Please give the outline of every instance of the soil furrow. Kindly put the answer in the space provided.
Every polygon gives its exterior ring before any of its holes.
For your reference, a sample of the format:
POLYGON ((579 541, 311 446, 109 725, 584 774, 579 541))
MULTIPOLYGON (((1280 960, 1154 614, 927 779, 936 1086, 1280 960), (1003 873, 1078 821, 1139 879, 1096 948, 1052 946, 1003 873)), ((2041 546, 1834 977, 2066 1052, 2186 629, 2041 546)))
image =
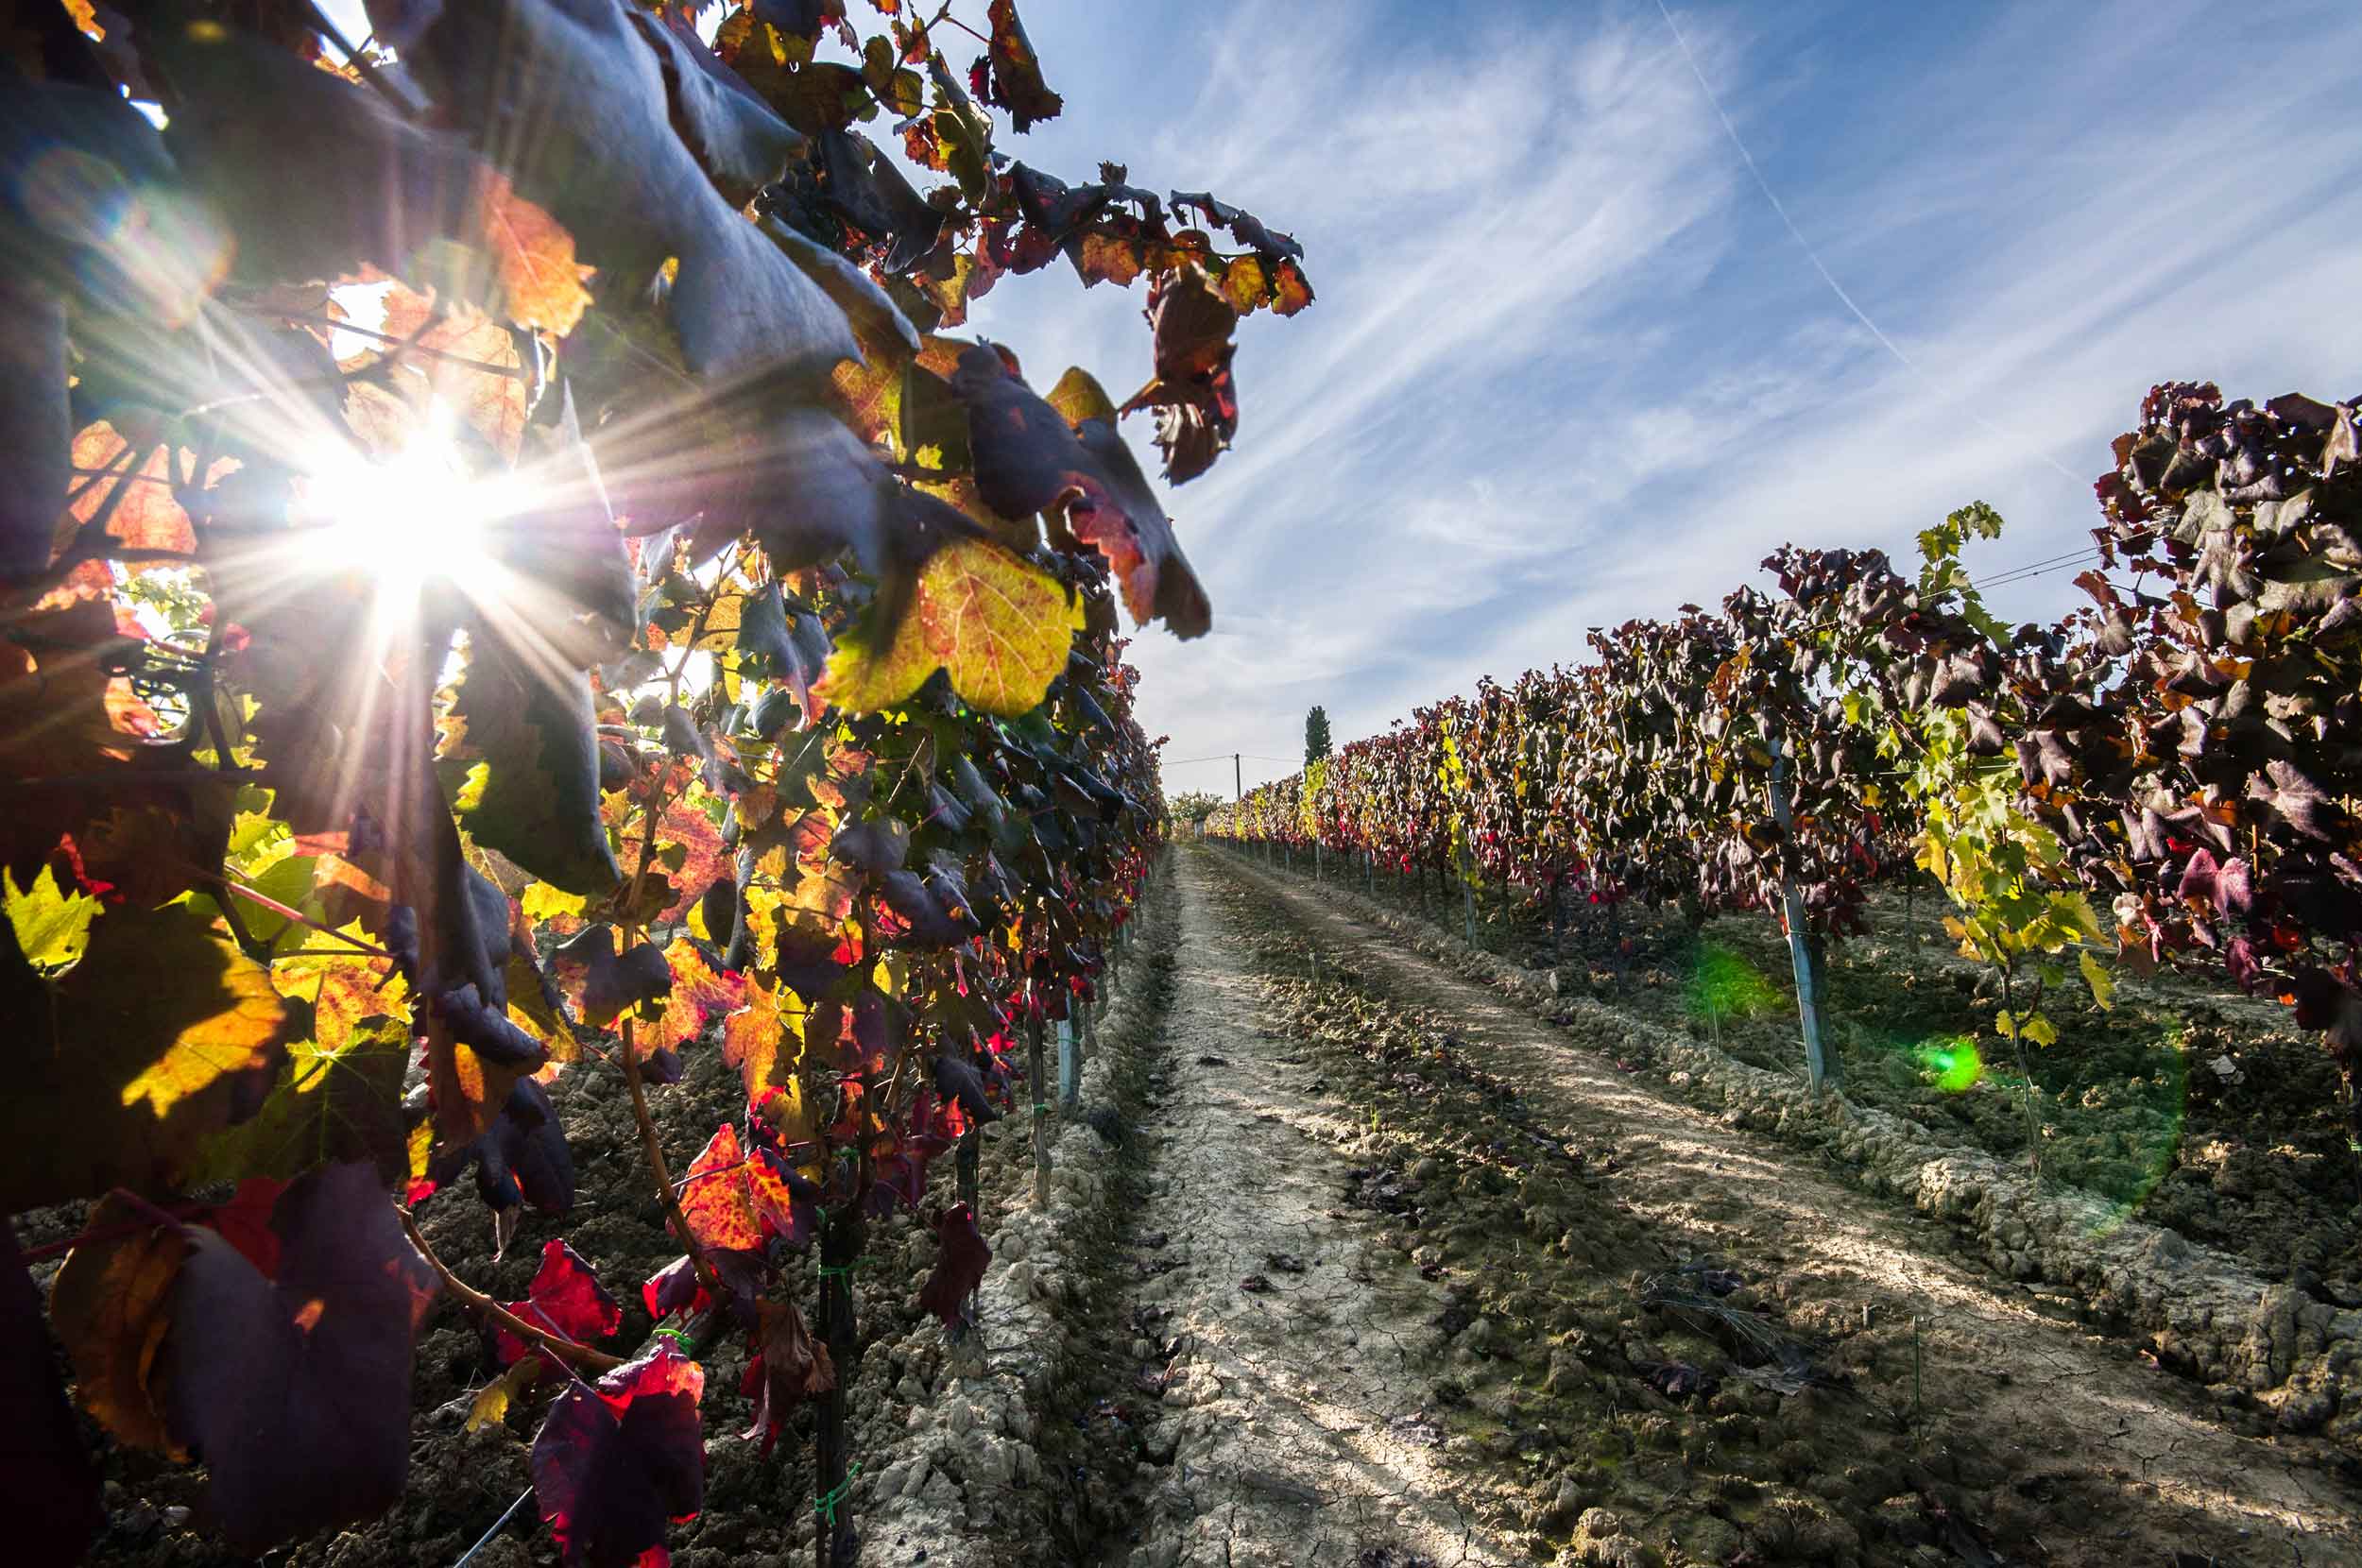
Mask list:
POLYGON ((1572 1049, 1531 1014, 1323 904, 1315 893, 1235 860, 1184 848, 1183 866, 1241 883, 1398 1002, 1441 1009, 1484 1067, 1511 1082, 1554 1133, 1612 1148, 1615 1200, 1649 1223, 1757 1272, 1783 1275, 1788 1321, 1846 1343, 1852 1362, 1868 1369, 1909 1367, 1919 1398, 1948 1423, 1984 1438, 2022 1492, 2037 1478, 2072 1476, 2089 1513, 2055 1509, 2036 1542, 2051 1560, 2143 1560, 2130 1543, 2139 1538, 2165 1552, 2202 1543, 2224 1561, 2319 1562, 2356 1551, 2357 1497, 2334 1477, 2327 1445, 2239 1435, 2216 1423, 2189 1388, 2141 1364, 2125 1346, 2098 1340, 2036 1313, 2027 1292, 1949 1257, 1942 1227, 1838 1185, 1780 1146, 1652 1092, 1608 1059, 1572 1049))
POLYGON ((1334 1207, 1351 1164, 1338 1148, 1354 1134, 1333 1097, 1306 1089, 1302 1052, 1275 1035, 1246 935, 1212 903, 1204 866, 1192 856, 1177 868, 1182 952, 1145 1123, 1149 1155, 1140 1205, 1128 1220, 1137 1273, 1108 1321, 1122 1325, 1151 1371, 1131 1397, 1157 1402, 1142 1431, 1154 1482, 1138 1498, 1140 1544, 1109 1557, 1140 1567, 1445 1563, 1510 1561, 1454 1499, 1422 1418, 1445 1293, 1378 1244, 1368 1225, 1334 1207))

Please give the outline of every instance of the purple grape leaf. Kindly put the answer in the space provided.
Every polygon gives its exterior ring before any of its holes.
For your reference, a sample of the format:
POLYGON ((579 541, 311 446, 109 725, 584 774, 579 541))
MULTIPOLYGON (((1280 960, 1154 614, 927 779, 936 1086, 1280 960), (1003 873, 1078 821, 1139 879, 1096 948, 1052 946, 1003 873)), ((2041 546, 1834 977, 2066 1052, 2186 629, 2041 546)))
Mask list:
POLYGON ((9 1433, 10 1462, 0 1470, 0 1506, 9 1509, 13 1559, 34 1568, 60 1568, 80 1561, 104 1518, 99 1484, 65 1394, 43 1322, 41 1294, 25 1270, 12 1226, 0 1221, 0 1416, 9 1433))
POLYGON ((408 1467, 413 1338, 438 1281, 407 1240, 374 1167, 357 1162, 319 1167, 291 1184, 274 1207, 272 1224, 282 1242, 277 1275, 268 1278, 229 1240, 203 1227, 186 1232, 191 1249, 174 1291, 172 1326, 163 1344, 167 1421, 173 1436, 209 1467, 202 1512, 235 1547, 252 1553, 308 1531, 375 1515, 400 1499, 408 1467))
POLYGON ((556 1399, 532 1446, 530 1471, 542 1519, 551 1526, 568 1568, 618 1568, 670 1561, 664 1548, 666 1525, 694 1517, 703 1503, 704 1453, 698 1407, 705 1381, 702 1367, 661 1339, 653 1352, 603 1376, 593 1390, 576 1383, 556 1399))

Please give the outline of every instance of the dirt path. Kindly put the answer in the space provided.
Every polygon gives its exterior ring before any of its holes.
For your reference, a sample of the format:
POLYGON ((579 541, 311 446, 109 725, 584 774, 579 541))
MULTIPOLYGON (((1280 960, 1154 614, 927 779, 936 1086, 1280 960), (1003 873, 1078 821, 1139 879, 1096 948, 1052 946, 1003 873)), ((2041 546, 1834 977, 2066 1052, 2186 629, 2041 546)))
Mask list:
POLYGON ((1445 1293, 1374 1241, 1369 1226, 1334 1207, 1352 1163, 1339 1150, 1354 1134, 1334 1097, 1306 1090, 1301 1053, 1276 1035, 1249 964, 1248 937, 1209 900, 1207 869, 1192 856, 1178 868, 1180 964, 1152 1083, 1146 1200, 1128 1222, 1141 1274, 1116 1315, 1139 1336, 1132 1349, 1164 1364, 1156 1458, 1137 1545, 1114 1548, 1109 1558, 1140 1568, 1263 1568, 1512 1561, 1453 1500, 1421 1404, 1439 1361, 1433 1321, 1446 1306, 1445 1293))
MULTIPOLYGON (((1654 1094, 1599 1056, 1571 1049, 1534 1017, 1321 904, 1311 893, 1234 861, 1184 846, 1180 883, 1200 907, 1210 885, 1236 884, 1403 1003, 1440 1009, 1487 1069, 1515 1084, 1537 1117, 1566 1139, 1612 1147, 1614 1201, 1678 1242, 1668 1251, 1717 1254, 1778 1282, 1786 1321, 1841 1346, 1838 1360, 1870 1382, 1908 1368, 1911 1385, 1966 1449, 2003 1470, 1992 1507, 2011 1508, 2011 1492, 2034 1506, 2023 1524, 2039 1561, 2362 1562, 2362 1502, 2324 1472, 2322 1445, 2242 1437, 2215 1423, 2189 1388, 2141 1364, 2126 1350, 2036 1314, 2024 1292, 1951 1259, 1934 1224, 1839 1185, 1775 1145, 1654 1094)), ((1243 1000, 1231 993, 1225 931, 1192 933, 1208 971, 1188 1017, 1216 1029, 1233 1025, 1243 1000)), ((1207 1109, 1251 1123, 1251 1102, 1268 1089, 1245 1060, 1218 1085, 1190 1080, 1190 1095, 1207 1109)), ((1218 1270, 1252 1268, 1245 1253, 1222 1250, 1218 1270)), ((1275 1083, 1272 1106, 1294 1114, 1275 1083)))

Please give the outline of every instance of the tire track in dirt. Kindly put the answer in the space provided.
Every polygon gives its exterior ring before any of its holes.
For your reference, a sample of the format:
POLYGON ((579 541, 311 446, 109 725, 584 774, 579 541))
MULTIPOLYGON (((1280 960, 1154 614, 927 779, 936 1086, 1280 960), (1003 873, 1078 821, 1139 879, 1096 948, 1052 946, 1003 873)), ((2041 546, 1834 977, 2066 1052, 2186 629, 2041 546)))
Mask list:
POLYGON ((1505 1564, 1515 1557, 1491 1542, 1449 1492, 1431 1443, 1419 1439, 1419 1405, 1435 1366, 1433 1323, 1445 1296, 1333 1207, 1349 1162, 1337 1148, 1352 1135, 1334 1100, 1298 1087, 1300 1054, 1269 1029, 1242 937, 1209 901, 1207 868, 1199 856, 1181 856, 1176 871, 1182 949, 1163 1036, 1162 1092, 1147 1122, 1152 1153, 1145 1198, 1129 1233, 1146 1245, 1144 1278, 1121 1292, 1132 1321, 1172 1355, 1162 1381, 1162 1440, 1173 1443, 1172 1462, 1141 1503, 1140 1545, 1106 1559, 1138 1568, 1312 1568, 1370 1563, 1505 1564))
MULTIPOLYGON (((2179 1541, 2176 1523, 2218 1522, 2233 1554, 2191 1559, 2298 1564, 2362 1560, 2362 1501, 2322 1470, 2324 1444, 2244 1437, 2210 1420, 2193 1390, 2131 1360, 2127 1351, 2036 1314, 2019 1293, 1946 1255, 1941 1227, 1840 1185, 1777 1145, 1654 1093, 1601 1058, 1571 1048, 1533 1016, 1260 869, 1183 845, 1181 877, 1203 903, 1205 880, 1218 875, 1253 888, 1292 924, 1340 950, 1402 1001, 1436 1008, 1449 1016, 1490 1070, 1519 1087, 1533 1109, 1561 1132, 1615 1146, 1617 1201, 1694 1247, 1801 1277, 1789 1319, 1823 1336, 1843 1335, 1923 1363, 1926 1405, 1940 1422, 1969 1424, 2019 1473, 2018 1490, 2050 1474, 2102 1491, 2106 1525, 2138 1518, 2150 1541, 2179 1541)), ((2060 1516, 2052 1526, 2061 1559, 2109 1561, 2109 1547, 2088 1537, 2097 1519, 2060 1516)))

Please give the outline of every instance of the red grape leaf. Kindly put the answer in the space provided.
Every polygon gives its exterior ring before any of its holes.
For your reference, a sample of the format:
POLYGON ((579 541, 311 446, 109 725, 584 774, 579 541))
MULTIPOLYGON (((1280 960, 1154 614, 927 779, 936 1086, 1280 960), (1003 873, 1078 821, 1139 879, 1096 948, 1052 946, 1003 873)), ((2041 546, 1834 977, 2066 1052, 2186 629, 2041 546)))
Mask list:
POLYGON ((214 1206, 199 1217, 199 1221, 224 1237, 265 1276, 276 1276, 281 1265, 282 1240, 271 1225, 276 1205, 289 1183, 267 1176, 251 1176, 240 1181, 231 1200, 214 1206))
POLYGON ((713 971, 694 944, 685 936, 676 935, 664 954, 673 980, 660 1018, 635 1032, 636 1044, 643 1050, 678 1048, 695 1040, 710 1021, 745 1006, 748 981, 737 973, 713 971))
POLYGON ((821 1192, 817 1185, 801 1175, 784 1156, 766 1147, 755 1147, 750 1155, 746 1177, 750 1195, 766 1236, 778 1236, 797 1250, 807 1246, 813 1233, 821 1192))
POLYGON ((1153 330, 1155 376, 1123 406, 1122 413, 1154 406, 1157 411, 1156 443, 1165 455, 1165 478, 1177 486, 1206 471, 1235 436, 1238 419, 1237 393, 1231 371, 1238 312, 1194 267, 1159 277, 1152 286, 1148 312, 1153 330))
POLYGON ((413 1339, 438 1283, 405 1237, 376 1171, 365 1163, 322 1167, 288 1186, 272 1219, 282 1245, 279 1273, 268 1278, 229 1242, 201 1228, 186 1232, 191 1248, 175 1290, 163 1356, 169 1429, 208 1467, 203 1510, 234 1546, 255 1553, 300 1533, 376 1514, 399 1500, 407 1470, 413 1339))
POLYGON ((967 1059, 944 1050, 933 1058, 933 1080, 936 1093, 979 1125, 999 1120, 1001 1113, 990 1103, 982 1072, 967 1059))
POLYGON ((967 1322, 967 1301, 982 1282, 992 1254, 977 1225, 973 1209, 961 1203, 943 1213, 935 1227, 939 1245, 938 1261, 920 1290, 919 1306, 936 1315, 948 1328, 958 1328, 967 1322))
MULTIPOLYGON (((622 1322, 622 1308, 587 1264, 562 1238, 553 1237, 545 1242, 541 1262, 530 1285, 526 1301, 505 1304, 509 1311, 524 1321, 582 1344, 618 1333, 622 1322)), ((494 1354, 500 1364, 507 1367, 536 1348, 502 1327, 493 1329, 494 1354)))
POLYGON ((614 927, 604 924, 587 928, 552 952, 552 965, 567 997, 585 1023, 603 1028, 613 1022, 620 1013, 668 994, 673 976, 662 950, 644 941, 618 955, 614 927))
POLYGON ((746 1160, 733 1125, 723 1124, 679 1180, 679 1205, 695 1242, 700 1246, 750 1252, 762 1245, 762 1230, 746 1171, 746 1160))
POLYGON ((1064 107, 1061 96, 1047 88, 1038 60, 1017 12, 1015 0, 991 0, 987 12, 990 33, 987 60, 979 62, 973 87, 988 102, 1010 110, 1014 130, 1023 134, 1036 122, 1056 117, 1064 107))
POLYGON ((688 890, 658 916, 659 923, 672 924, 684 920, 690 904, 714 878, 733 874, 732 853, 723 844, 719 827, 704 808, 717 797, 701 784, 693 783, 668 807, 659 824, 659 848, 679 847, 680 865, 667 874, 676 889, 688 890))
POLYGON ((1216 199, 1207 193, 1187 193, 1170 192, 1171 206, 1177 214, 1193 208, 1202 213, 1208 223, 1226 230, 1239 241, 1263 257, 1299 259, 1304 255, 1302 246, 1290 235, 1270 230, 1252 214, 1216 199))
POLYGON ((695 1314, 710 1306, 710 1299, 698 1280, 692 1258, 685 1254, 643 1281, 641 1297, 650 1317, 659 1321, 676 1313, 686 1312, 695 1314))
POLYGON ((669 1562, 664 1547, 666 1523, 693 1519, 703 1504, 704 1457, 698 1407, 704 1386, 703 1369, 662 1338, 651 1353, 601 1377, 593 1390, 574 1383, 556 1398, 532 1447, 530 1470, 541 1517, 551 1525, 568 1568, 612 1568, 669 1562))
POLYGON ((1094 546, 1107 561, 1122 589, 1125 605, 1138 624, 1161 618, 1175 636, 1186 639, 1203 635, 1210 626, 1210 604, 1190 565, 1182 553, 1170 520, 1113 424, 1094 419, 1074 433, 1093 467, 1082 479, 1083 496, 1069 507, 1070 527, 1077 539, 1094 546))
POLYGON ((562 1126, 544 1088, 537 1080, 527 1076, 514 1082, 498 1115, 481 1136, 467 1145, 446 1147, 437 1152, 427 1172, 434 1189, 447 1184, 471 1163, 476 1165, 476 1185, 480 1199, 497 1213, 513 1210, 529 1202, 545 1212, 561 1215, 571 1210, 574 1196, 573 1170, 562 1126))

